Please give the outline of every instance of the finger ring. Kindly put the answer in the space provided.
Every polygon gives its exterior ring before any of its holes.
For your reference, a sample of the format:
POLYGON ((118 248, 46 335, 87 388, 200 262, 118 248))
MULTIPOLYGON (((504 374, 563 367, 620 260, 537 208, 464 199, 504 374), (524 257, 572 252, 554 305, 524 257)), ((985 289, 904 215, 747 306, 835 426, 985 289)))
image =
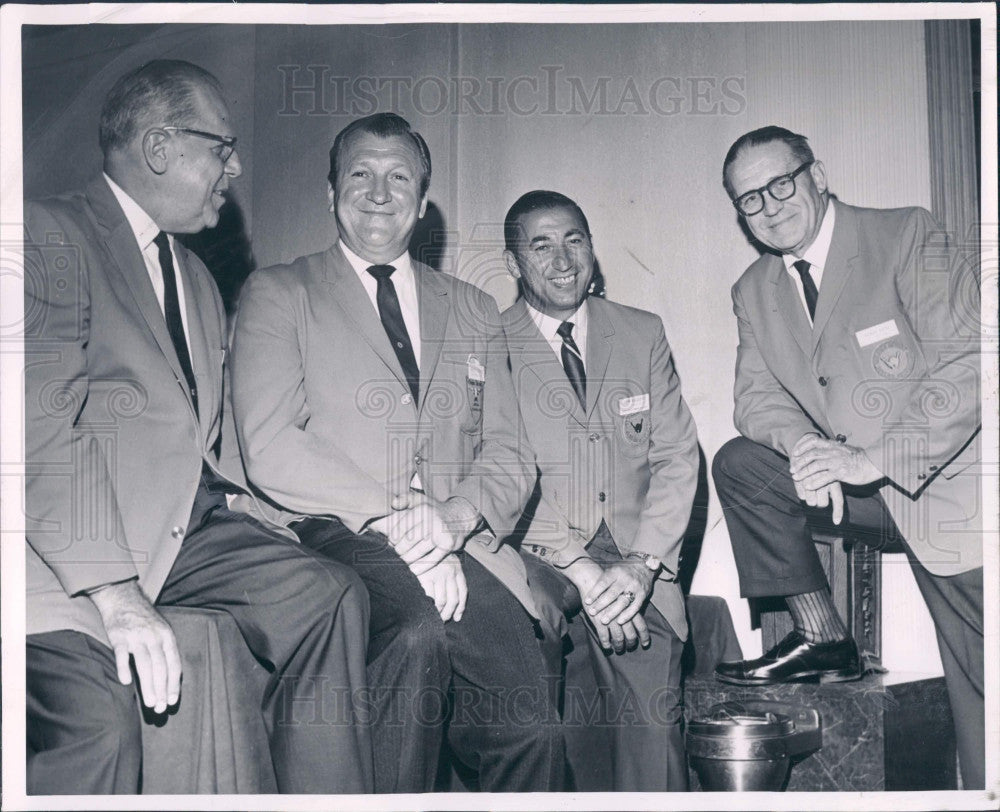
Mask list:
POLYGON ((629 590, 630 591, 623 591, 621 594, 626 598, 628 603, 630 604, 634 601, 636 596, 633 591, 629 590))

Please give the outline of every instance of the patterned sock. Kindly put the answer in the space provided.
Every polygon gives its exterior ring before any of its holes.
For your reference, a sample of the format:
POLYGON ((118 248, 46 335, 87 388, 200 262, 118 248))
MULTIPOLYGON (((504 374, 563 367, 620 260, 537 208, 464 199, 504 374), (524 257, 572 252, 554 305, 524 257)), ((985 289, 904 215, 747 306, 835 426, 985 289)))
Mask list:
POLYGON ((831 591, 827 587, 814 592, 785 597, 786 604, 792 617, 794 627, 809 643, 833 642, 848 638, 848 632, 832 600, 831 591))

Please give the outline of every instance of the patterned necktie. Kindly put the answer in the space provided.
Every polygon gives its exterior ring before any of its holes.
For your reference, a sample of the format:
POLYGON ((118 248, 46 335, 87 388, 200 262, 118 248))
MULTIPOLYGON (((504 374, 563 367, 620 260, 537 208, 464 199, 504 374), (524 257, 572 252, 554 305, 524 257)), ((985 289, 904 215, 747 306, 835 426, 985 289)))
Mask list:
POLYGON ((810 273, 810 263, 803 259, 793 263, 793 267, 797 270, 801 278, 807 306, 811 321, 815 319, 815 313, 818 296, 818 291, 814 281, 810 273))
POLYGON ((164 285, 164 314, 167 327, 190 392, 195 413, 198 414, 198 401, 196 385, 188 347, 183 328, 175 272, 167 234, 161 231, 153 240, 158 249, 158 257, 164 285))
POLYGON ((412 346, 403 318, 396 291, 391 275, 396 269, 391 265, 374 265, 367 268, 367 272, 377 280, 376 300, 381 321, 403 371, 415 402, 419 399, 419 372, 412 346))
POLYGON ((574 324, 568 321, 563 321, 557 329, 557 333, 562 339, 561 355, 563 367, 583 409, 586 410, 586 376, 582 357, 578 347, 572 336, 574 324))

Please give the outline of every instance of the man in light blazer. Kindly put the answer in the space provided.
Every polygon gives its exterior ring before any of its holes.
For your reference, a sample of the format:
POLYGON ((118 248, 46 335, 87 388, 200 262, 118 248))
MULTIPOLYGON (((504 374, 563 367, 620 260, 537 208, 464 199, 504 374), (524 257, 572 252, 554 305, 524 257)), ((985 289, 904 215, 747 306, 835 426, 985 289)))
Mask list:
POLYGON ((353 572, 300 546, 289 531, 228 510, 227 495, 246 494, 232 423, 223 405, 226 336, 224 308, 214 282, 203 264, 174 237, 216 225, 229 183, 242 173, 232 121, 217 79, 190 63, 160 59, 119 79, 107 97, 100 120, 105 173, 80 192, 25 205, 25 340, 27 632, 27 789, 29 793, 138 793, 142 752, 135 689, 156 714, 183 700, 181 663, 173 632, 157 609, 161 606, 203 607, 226 611, 234 618, 254 655, 268 662, 272 673, 261 701, 280 792, 363 792, 372 790, 371 741, 366 727, 334 721, 308 725, 291 723, 286 714, 300 702, 313 702, 317 684, 346 693, 364 690, 364 651, 354 642, 367 631, 367 596, 353 572), (224 455, 215 450, 222 431, 224 455))
MULTIPOLYGON (((680 547, 693 505, 699 460, 694 422, 683 399, 661 320, 652 314, 587 295, 595 269, 589 223, 577 203, 557 192, 536 190, 515 201, 505 219, 506 265, 521 287, 522 297, 503 314, 519 405, 538 470, 539 494, 526 515, 522 550, 528 553, 529 577, 550 632, 590 631, 574 638, 582 650, 569 656, 590 658, 610 735, 611 785, 586 788, 626 791, 676 791, 688 788, 680 721, 680 658, 688 630, 678 572, 680 547), (626 707, 639 714, 633 719, 616 718, 626 707)), ((598 765, 573 764, 578 783, 598 765)), ((558 645, 551 669, 559 674, 558 645)), ((567 709, 567 724, 572 725, 575 711, 567 709)), ((567 703, 579 699, 567 689, 567 703)))
POLYGON ((726 444, 714 459, 713 472, 730 532, 744 597, 785 596, 795 630, 760 659, 720 664, 716 674, 726 682, 753 686, 797 679, 848 680, 861 676, 857 649, 836 610, 807 525, 811 515, 830 507, 833 522, 877 545, 890 537, 901 541, 935 625, 955 722, 964 787, 984 787, 982 548, 980 500, 979 291, 976 267, 960 265, 930 215, 922 209, 866 210, 831 200, 825 169, 802 136, 772 125, 746 134, 733 144, 724 162, 724 184, 746 226, 767 251, 748 268, 732 289, 739 336, 735 391, 735 423, 742 436, 726 444))
POLYGON ((337 135, 330 153, 329 199, 341 239, 328 250, 252 274, 242 295, 233 346, 234 406, 249 477, 292 525, 305 544, 354 568, 370 590, 372 614, 368 664, 378 792, 417 792, 434 790, 445 736, 453 756, 477 774, 479 788, 491 791, 559 790, 564 786, 564 746, 555 711, 546 696, 543 664, 534 631, 534 609, 520 556, 501 540, 511 532, 529 495, 531 470, 508 368, 506 345, 495 302, 480 290, 412 260, 407 252, 415 226, 426 209, 431 166, 426 142, 401 117, 385 112, 354 121, 337 135))

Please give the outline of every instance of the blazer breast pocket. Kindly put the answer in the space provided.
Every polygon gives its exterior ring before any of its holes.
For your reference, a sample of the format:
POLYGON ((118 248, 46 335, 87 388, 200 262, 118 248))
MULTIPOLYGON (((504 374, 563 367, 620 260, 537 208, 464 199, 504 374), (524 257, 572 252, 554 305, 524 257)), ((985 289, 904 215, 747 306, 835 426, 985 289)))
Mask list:
POLYGON ((651 412, 647 409, 641 411, 619 416, 618 425, 619 445, 625 454, 631 456, 638 456, 648 452, 651 429, 651 412))
POLYGON ((485 381, 485 370, 474 355, 470 355, 468 361, 455 361, 449 360, 444 362, 449 370, 448 378, 457 396, 455 404, 455 416, 459 418, 461 431, 471 434, 481 433, 482 429, 485 381))

